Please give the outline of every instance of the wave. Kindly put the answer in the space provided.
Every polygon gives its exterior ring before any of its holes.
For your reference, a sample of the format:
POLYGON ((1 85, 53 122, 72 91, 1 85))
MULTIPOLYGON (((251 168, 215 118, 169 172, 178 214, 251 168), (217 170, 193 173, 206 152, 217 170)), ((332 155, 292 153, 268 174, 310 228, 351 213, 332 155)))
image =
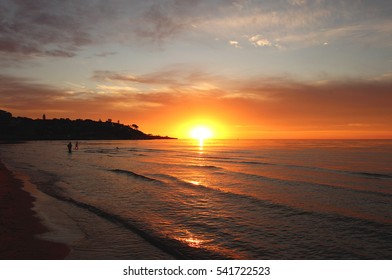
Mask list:
MULTIPOLYGON (((167 185, 171 185, 176 184, 188 188, 202 188, 207 191, 214 192, 213 196, 220 194, 226 195, 227 199, 237 201, 236 203, 246 205, 250 203, 253 205, 257 204, 269 208, 273 208, 280 207, 280 209, 285 209, 289 213, 293 212, 289 209, 294 209, 302 211, 301 209, 293 208, 290 206, 278 204, 249 195, 236 193, 217 187, 206 186, 202 184, 198 184, 190 181, 186 181, 171 175, 165 174, 151 174, 155 177, 166 179, 163 183, 167 185), (243 201, 238 201, 239 199, 243 201)), ((332 185, 315 183, 302 181, 288 180, 279 179, 257 175, 238 172, 231 172, 235 176, 241 176, 252 177, 260 181, 265 181, 273 183, 274 185, 278 184, 293 187, 306 187, 310 189, 330 189, 348 192, 348 195, 359 193, 367 195, 372 195, 384 199, 392 199, 392 194, 368 190, 361 190, 332 185)))
POLYGON ((377 173, 357 171, 339 170, 327 168, 313 166, 294 165, 290 164, 278 163, 273 163, 261 161, 244 161, 224 158, 216 157, 207 157, 210 158, 215 159, 215 161, 220 162, 240 164, 247 165, 257 165, 272 166, 276 166, 297 169, 303 169, 322 172, 334 173, 352 175, 371 178, 378 179, 392 179, 392 174, 377 173))
POLYGON ((376 191, 356 189, 351 188, 343 186, 326 184, 316 183, 307 181, 291 180, 285 179, 281 179, 270 177, 259 175, 240 172, 233 172, 231 173, 250 178, 254 178, 261 181, 266 181, 284 185, 289 186, 298 186, 302 187, 307 186, 310 188, 325 188, 339 190, 343 190, 356 193, 370 194, 382 197, 392 197, 392 194, 376 191))
MULTIPOLYGON (((243 194, 238 194, 202 185, 196 185, 182 180, 171 175, 155 174, 165 178, 170 179, 171 183, 167 183, 159 180, 155 180, 171 187, 175 183, 187 188, 203 188, 202 192, 210 195, 229 205, 243 205, 242 208, 265 215, 278 215, 281 220, 292 221, 291 224, 295 224, 295 222, 312 220, 319 221, 324 225, 333 224, 340 228, 348 228, 352 231, 361 232, 365 232, 372 236, 376 235, 378 239, 388 240, 390 226, 377 222, 359 218, 349 217, 335 213, 326 213, 304 210, 286 205, 263 200, 243 194)), ((155 231, 154 230, 154 225, 149 226, 130 217, 124 217, 118 214, 110 212, 110 204, 106 210, 101 206, 78 200, 69 196, 60 189, 54 189, 52 184, 45 189, 40 188, 40 190, 57 199, 71 204, 94 214, 111 222, 119 225, 135 233, 154 246, 178 259, 229 259, 231 255, 224 252, 220 253, 203 247, 191 247, 187 244, 181 241, 155 231)), ((143 179, 148 177, 126 170, 107 170, 109 171, 133 176, 136 174, 136 178, 143 179)), ((255 251, 258 248, 249 248, 253 245, 246 242, 239 248, 236 247, 232 249, 255 251)), ((273 252, 265 248, 264 256, 276 257, 273 252)), ((210 229, 205 230, 220 230, 219 228, 210 229)))
POLYGON ((352 172, 346 171, 349 173, 357 175, 360 175, 373 178, 382 179, 392 179, 392 175, 386 174, 377 173, 361 172, 352 172))
POLYGON ((239 161, 238 163, 244 164, 259 165, 275 165, 277 164, 263 162, 251 161, 239 161))
POLYGON ((258 204, 268 208, 274 208, 278 207, 278 208, 282 207, 285 209, 295 209, 288 206, 277 204, 251 196, 244 194, 240 194, 227 191, 217 187, 212 187, 206 186, 202 184, 194 184, 196 183, 186 181, 174 176, 166 174, 151 174, 154 176, 167 179, 170 181, 166 182, 158 180, 156 180, 166 185, 169 185, 173 187, 177 185, 182 187, 189 188, 200 188, 211 193, 215 196, 219 195, 224 196, 229 200, 222 200, 224 201, 243 200, 247 200, 247 204, 251 204, 253 205, 258 204))
MULTIPOLYGON (((184 180, 174 176, 166 174, 150 174, 153 176, 162 180, 166 186, 181 186, 185 188, 190 188, 194 190, 198 188, 205 189, 201 192, 211 192, 211 197, 223 196, 222 201, 231 201, 235 204, 240 205, 251 205, 271 209, 279 209, 285 212, 287 216, 294 215, 310 214, 301 208, 284 204, 279 204, 273 201, 267 200, 263 200, 263 197, 257 196, 251 194, 234 192, 229 189, 224 189, 217 186, 208 186, 195 182, 184 180), (292 209, 296 209, 293 213, 292 209)), ((361 190, 348 188, 341 186, 314 183, 302 181, 291 181, 244 173, 238 172, 232 174, 237 177, 240 176, 254 177, 258 181, 265 181, 278 185, 276 184, 292 187, 294 191, 297 187, 304 188, 310 191, 314 191, 318 189, 331 189, 336 191, 338 195, 351 196, 358 194, 362 194, 367 196, 371 195, 368 199, 376 200, 380 203, 388 203, 392 198, 392 194, 369 190, 361 190)), ((372 218, 362 218, 367 221, 376 221, 372 218)), ((382 217, 378 222, 383 221, 382 217)), ((321 213, 326 213, 321 210, 321 213)))
POLYGON ((129 148, 126 150, 133 152, 139 152, 156 153, 166 153, 169 151, 162 149, 145 148, 129 148))
POLYGON ((213 165, 186 165, 184 166, 192 168, 207 169, 212 169, 219 170, 223 169, 223 168, 213 165))
MULTIPOLYGON (((301 209, 290 206, 284 205, 261 199, 252 195, 237 193, 217 187, 208 186, 190 181, 183 180, 177 177, 167 174, 150 174, 147 176, 135 173, 128 170, 114 169, 109 171, 127 175, 139 179, 151 182, 156 182, 165 187, 172 188, 177 186, 194 189, 197 188, 201 188, 208 192, 212 192, 214 196, 219 194, 224 196, 223 200, 236 201, 237 204, 252 205, 258 205, 265 208, 276 209, 277 207, 287 213, 294 213, 290 210, 295 209, 298 216, 297 210, 303 213, 301 209)), ((380 197, 384 200, 387 199, 392 199, 392 194, 369 190, 364 190, 348 188, 343 186, 315 183, 297 180, 287 180, 240 172, 230 172, 235 176, 253 177, 257 181, 272 182, 270 183, 294 187, 298 187, 312 189, 330 189, 347 192, 347 195, 358 193, 380 197)), ((215 166, 196 166, 201 168, 214 169, 219 168, 215 166)))
POLYGON ((357 171, 339 170, 326 168, 318 167, 303 166, 297 165, 287 165, 283 164, 280 166, 291 168, 297 168, 311 170, 324 172, 341 174, 352 175, 377 179, 392 179, 392 175, 387 174, 377 173, 365 172, 357 171))
POLYGON ((129 217, 125 218, 117 214, 109 212, 97 206, 92 205, 88 203, 76 200, 70 197, 64 196, 60 192, 47 188, 40 188, 41 191, 54 198, 71 204, 95 214, 100 217, 134 232, 152 245, 156 247, 178 259, 228 259, 228 257, 217 252, 208 250, 204 248, 197 248, 191 247, 184 243, 178 240, 170 238, 166 236, 162 236, 144 228, 143 225, 129 217))
MULTIPOLYGON (((314 213, 316 212, 312 212, 306 211, 302 209, 287 205, 273 202, 268 200, 264 200, 254 196, 246 194, 236 193, 218 187, 214 187, 206 186, 202 184, 198 184, 188 181, 183 180, 174 176, 169 175, 165 174, 153 174, 155 176, 169 180, 169 182, 162 182, 167 185, 171 185, 175 184, 187 188, 200 188, 204 189, 203 192, 210 192, 212 196, 216 197, 219 196, 223 196, 222 201, 230 201, 237 205, 252 205, 252 207, 259 207, 278 210, 284 212, 284 216, 294 216, 314 213)), ((286 184, 289 182, 293 186, 302 186, 305 184, 312 188, 316 187, 330 188, 337 189, 341 190, 343 188, 329 185, 315 184, 305 182, 293 181, 290 182, 288 181, 264 177, 261 178, 273 180, 276 184, 276 181, 285 182, 286 184)), ((392 195, 388 194, 379 193, 371 191, 366 191, 347 189, 343 189, 345 190, 355 192, 359 192, 367 194, 377 195, 383 198, 389 197, 392 198, 392 195)), ((252 175, 258 178, 261 176, 252 175)), ((318 213, 324 213, 323 211, 318 213)), ((368 219, 363 221, 369 221, 368 219)))
POLYGON ((152 178, 139 174, 133 172, 128 170, 116 169, 112 169, 108 171, 114 172, 120 174, 124 174, 128 176, 135 177, 133 178, 141 179, 146 181, 155 182, 162 182, 156 179, 152 178))

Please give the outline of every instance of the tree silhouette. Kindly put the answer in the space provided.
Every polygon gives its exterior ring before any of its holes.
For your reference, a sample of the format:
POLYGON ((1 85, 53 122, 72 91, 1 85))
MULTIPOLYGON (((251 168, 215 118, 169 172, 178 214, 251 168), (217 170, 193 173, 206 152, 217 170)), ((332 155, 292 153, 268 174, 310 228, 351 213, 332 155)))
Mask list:
POLYGON ((105 122, 99 121, 76 119, 78 120, 70 120, 69 118, 53 119, 45 119, 47 118, 33 120, 33 119, 21 117, 13 117, 11 113, 0 110, 0 140, 69 140, 73 139, 82 140, 96 139, 97 140, 127 140, 136 139, 140 140, 145 139, 167 139, 170 137, 164 137, 144 134, 135 123, 131 126, 118 123, 113 123, 111 119, 105 122))

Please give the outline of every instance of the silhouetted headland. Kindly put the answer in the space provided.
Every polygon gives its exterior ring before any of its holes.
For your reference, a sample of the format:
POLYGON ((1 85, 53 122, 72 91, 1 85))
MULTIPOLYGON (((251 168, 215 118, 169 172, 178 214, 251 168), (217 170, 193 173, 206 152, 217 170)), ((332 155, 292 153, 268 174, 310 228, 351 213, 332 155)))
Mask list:
POLYGON ((113 122, 110 119, 104 122, 86 119, 86 120, 79 119, 75 120, 71 120, 67 118, 55 119, 47 119, 44 117, 41 119, 32 119, 24 117, 13 117, 11 113, 0 110, 0 140, 14 141, 33 140, 121 140, 138 140, 161 139, 177 139, 172 137, 147 134, 137 129, 136 125, 131 126, 113 122))

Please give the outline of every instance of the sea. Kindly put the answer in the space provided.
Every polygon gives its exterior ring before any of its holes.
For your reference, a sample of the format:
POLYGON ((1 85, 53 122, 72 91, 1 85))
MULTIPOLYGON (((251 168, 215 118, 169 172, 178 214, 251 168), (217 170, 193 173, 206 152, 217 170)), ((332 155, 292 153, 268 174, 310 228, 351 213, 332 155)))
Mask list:
POLYGON ((23 182, 25 187, 36 199, 34 208, 42 222, 50 230, 37 238, 66 243, 71 249, 68 259, 248 259, 289 260, 392 259, 392 140, 215 140, 209 139, 202 142, 195 140, 169 140, 79 141, 77 151, 73 140, 73 152, 69 153, 67 147, 68 141, 33 141, 11 144, 0 144, 0 159, 23 182))

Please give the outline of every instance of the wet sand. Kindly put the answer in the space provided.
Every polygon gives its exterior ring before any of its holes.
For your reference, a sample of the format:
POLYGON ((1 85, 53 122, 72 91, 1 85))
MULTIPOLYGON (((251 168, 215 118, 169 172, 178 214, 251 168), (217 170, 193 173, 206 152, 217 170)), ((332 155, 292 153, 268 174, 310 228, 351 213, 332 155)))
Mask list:
POLYGON ((70 249, 64 244, 46 241, 38 239, 37 235, 44 233, 48 231, 40 222, 40 220, 36 217, 36 213, 32 210, 34 199, 29 193, 23 190, 23 184, 20 180, 16 179, 13 175, 0 161, 0 259, 5 260, 42 260, 63 259, 69 254, 70 249))

